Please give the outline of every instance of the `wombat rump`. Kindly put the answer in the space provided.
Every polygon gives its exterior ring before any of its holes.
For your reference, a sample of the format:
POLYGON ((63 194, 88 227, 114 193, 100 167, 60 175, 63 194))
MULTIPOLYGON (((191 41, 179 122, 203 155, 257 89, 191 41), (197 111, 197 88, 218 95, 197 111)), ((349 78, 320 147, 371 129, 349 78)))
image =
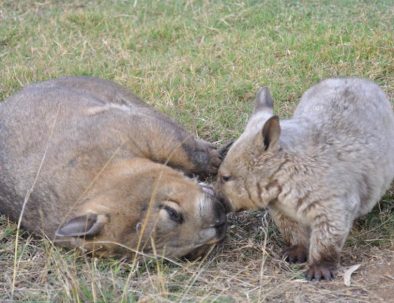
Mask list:
POLYGON ((288 120, 279 121, 278 117, 273 115, 273 100, 267 88, 261 88, 257 95, 255 111, 250 118, 244 132, 229 150, 219 170, 218 190, 226 196, 234 210, 268 208, 289 247, 285 252, 288 262, 309 262, 306 274, 307 279, 332 279, 339 255, 355 218, 368 213, 384 194, 389 187, 394 177, 394 114, 390 103, 381 89, 375 84, 367 80, 352 78, 339 78, 322 81, 305 92, 292 118, 288 120))
POLYGON ((170 257, 183 256, 207 244, 215 243, 223 238, 226 227, 225 210, 211 189, 182 174, 210 175, 216 172, 221 161, 219 154, 210 143, 195 138, 174 122, 150 107, 127 90, 110 81, 86 77, 67 77, 28 86, 0 104, 0 212, 17 221, 21 218, 21 225, 29 231, 46 235, 56 243, 70 247, 82 247, 99 255, 128 255, 136 251, 153 252, 170 257))

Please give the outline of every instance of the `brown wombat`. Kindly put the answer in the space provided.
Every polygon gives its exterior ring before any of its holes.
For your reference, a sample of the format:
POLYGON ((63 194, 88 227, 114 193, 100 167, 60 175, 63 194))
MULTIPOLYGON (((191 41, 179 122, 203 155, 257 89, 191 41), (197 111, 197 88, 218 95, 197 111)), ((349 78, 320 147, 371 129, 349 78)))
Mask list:
POLYGON ((174 167, 187 173, 206 175, 216 172, 221 160, 219 154, 210 143, 195 138, 171 120, 153 109, 125 89, 109 81, 85 77, 69 77, 35 84, 27 87, 0 104, 0 212, 17 221, 24 207, 21 224, 24 228, 35 233, 42 233, 61 245, 94 250, 97 255, 127 255, 136 250, 174 257, 182 256, 206 244, 214 243, 223 238, 226 227, 225 211, 211 188, 185 176, 174 167))
POLYGON ((309 279, 331 279, 342 247, 351 228, 354 219, 369 212, 387 190, 394 177, 394 115, 389 101, 380 88, 370 81, 352 78, 325 80, 309 89, 303 96, 292 118, 288 120, 279 121, 278 117, 273 115, 273 101, 268 89, 264 88, 258 92, 255 112, 251 116, 244 132, 229 150, 219 170, 218 189, 228 198, 233 210, 268 208, 289 247, 286 252, 287 259, 291 262, 303 262, 308 260, 308 268, 305 276, 309 279))

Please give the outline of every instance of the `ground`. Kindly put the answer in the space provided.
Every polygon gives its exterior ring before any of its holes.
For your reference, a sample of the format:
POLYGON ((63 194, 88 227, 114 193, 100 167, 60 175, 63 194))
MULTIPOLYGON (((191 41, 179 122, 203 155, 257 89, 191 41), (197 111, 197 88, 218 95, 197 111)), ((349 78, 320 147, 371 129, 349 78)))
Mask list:
MULTIPOLYGON (((23 1, 2 0, 0 6, 0 101, 30 83, 66 75, 91 75, 113 80, 129 88, 153 106, 169 115, 197 135, 219 145, 239 136, 252 109, 254 95, 260 85, 269 86, 275 101, 275 112, 282 118, 290 117, 303 91, 321 79, 336 76, 358 76, 368 78, 378 83, 394 102, 394 5, 392 0, 369 1, 355 0, 320 1, 250 0, 207 1, 203 0, 146 1, 102 0, 98 1, 60 0, 23 1)), ((288 265, 282 258, 281 252, 284 248, 280 235, 266 211, 229 214, 229 232, 223 243, 212 250, 206 258, 192 262, 141 258, 126 260, 96 259, 83 254, 54 247, 50 241, 23 232, 17 237, 15 223, 0 215, 0 301, 49 302, 334 302, 388 302, 394 297, 394 186, 371 212, 357 221, 345 245, 336 279, 330 282, 306 282, 303 278, 303 265, 288 265), (359 268, 351 275, 350 286, 345 286, 344 277, 351 267, 360 264, 359 268), (16 240, 20 246, 15 254, 16 240)))
MULTIPOLYGON (((330 282, 308 282, 303 279, 303 265, 289 265, 282 258, 283 243, 267 212, 246 212, 229 215, 229 232, 227 238, 204 259, 191 262, 185 260, 174 262, 152 259, 126 260, 121 261, 96 259, 77 253, 55 248, 47 240, 35 239, 25 234, 20 241, 23 248, 17 270, 16 290, 14 299, 22 301, 101 302, 141 302, 287 302, 332 302, 388 302, 394 294, 394 248, 392 235, 385 235, 387 225, 393 226, 392 203, 383 203, 381 211, 376 210, 369 216, 358 221, 345 246, 336 279, 330 282), (352 275, 350 287, 344 284, 344 274, 352 265, 361 265, 352 275)), ((0 237, 2 250, 0 262, 1 267, 6 269, 0 278, 0 282, 5 298, 10 297, 10 286, 13 270, 15 225, 8 223, 3 218, 2 225, 4 230, 0 237)))

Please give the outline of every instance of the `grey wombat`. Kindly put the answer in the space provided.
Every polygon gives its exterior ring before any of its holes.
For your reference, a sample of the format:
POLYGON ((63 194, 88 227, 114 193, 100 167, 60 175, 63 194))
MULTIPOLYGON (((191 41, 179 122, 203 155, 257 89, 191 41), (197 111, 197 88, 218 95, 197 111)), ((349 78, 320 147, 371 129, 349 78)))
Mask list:
POLYGON ((292 118, 288 120, 279 121, 278 117, 273 115, 273 102, 268 89, 264 88, 258 92, 255 111, 249 120, 244 132, 229 150, 219 170, 218 189, 228 198, 233 210, 268 208, 289 247, 285 253, 290 262, 302 262, 308 259, 308 268, 305 276, 309 279, 331 279, 341 250, 352 225, 354 219, 369 212, 387 190, 394 177, 394 117, 392 108, 386 96, 378 86, 370 81, 353 78, 325 80, 306 91, 292 118))

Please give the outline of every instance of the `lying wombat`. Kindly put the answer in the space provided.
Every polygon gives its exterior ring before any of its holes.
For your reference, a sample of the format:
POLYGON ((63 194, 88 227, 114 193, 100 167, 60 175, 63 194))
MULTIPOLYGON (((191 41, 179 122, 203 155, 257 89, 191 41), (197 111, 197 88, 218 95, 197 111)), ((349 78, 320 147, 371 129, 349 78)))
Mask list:
POLYGON ((95 251, 99 255, 123 255, 135 250, 160 254, 171 257, 183 256, 207 243, 213 243, 223 238, 225 231, 225 216, 223 207, 214 195, 212 189, 200 184, 172 168, 178 168, 188 173, 207 174, 216 172, 220 162, 219 154, 209 143, 196 139, 168 118, 154 110, 129 92, 112 82, 93 78, 69 77, 29 86, 0 104, 0 213, 7 215, 14 220, 18 221, 25 199, 26 203, 21 224, 29 231, 46 234, 49 238, 65 246, 80 247, 95 251))
POLYGON ((267 88, 261 89, 257 95, 256 108, 248 123, 244 132, 230 149, 219 170, 218 188, 228 198, 233 210, 268 208, 289 247, 285 253, 289 262, 303 262, 308 260, 307 279, 331 279, 342 247, 351 228, 354 219, 369 212, 389 187, 394 175, 394 115, 390 104, 383 92, 377 85, 366 80, 350 79, 328 79, 311 88, 304 94, 292 119, 279 122, 278 116, 273 116, 273 101, 267 88))

